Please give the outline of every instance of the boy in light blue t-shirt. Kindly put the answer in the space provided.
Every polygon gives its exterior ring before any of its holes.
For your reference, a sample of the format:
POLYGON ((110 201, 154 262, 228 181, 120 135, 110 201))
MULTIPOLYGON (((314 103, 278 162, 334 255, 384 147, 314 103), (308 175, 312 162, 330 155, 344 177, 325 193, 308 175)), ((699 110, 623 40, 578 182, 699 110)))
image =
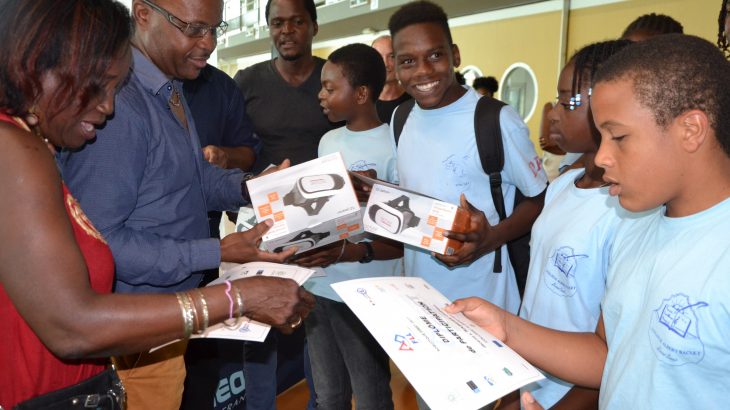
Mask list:
MULTIPOLYGON (((730 343, 730 234, 730 62, 710 43, 698 37, 672 34, 660 36, 626 47, 610 58, 596 74, 591 99, 592 117, 603 138, 594 162, 605 170, 604 180, 610 184, 609 192, 630 212, 660 209, 642 218, 624 220, 617 229, 609 255, 606 289, 595 334, 562 332, 536 326, 477 298, 456 301, 447 311, 462 312, 501 339, 535 365, 574 384, 600 389, 600 409, 656 408, 697 409, 724 408, 730 392, 730 343)), ((527 409, 539 408, 528 392, 521 400, 527 409)))
MULTIPOLYGON (((309 267, 322 266, 327 276, 310 279, 304 286, 316 296, 317 304, 305 321, 305 327, 318 408, 333 409, 350 408, 353 393, 358 409, 393 409, 390 381, 389 358, 364 326, 329 285, 336 282, 358 278, 396 275, 400 273, 403 245, 384 238, 370 240, 363 237, 340 241, 328 247, 316 249, 297 258, 294 263, 309 267)), ((318 96, 324 112, 332 122, 346 121, 346 126, 330 131, 322 137, 319 147, 319 156, 340 152, 349 171, 374 171, 380 179, 397 183, 395 149, 388 126, 378 119, 375 103, 385 83, 385 66, 377 50, 363 44, 353 44, 341 48, 332 53, 323 68, 321 76, 322 88, 318 96)))

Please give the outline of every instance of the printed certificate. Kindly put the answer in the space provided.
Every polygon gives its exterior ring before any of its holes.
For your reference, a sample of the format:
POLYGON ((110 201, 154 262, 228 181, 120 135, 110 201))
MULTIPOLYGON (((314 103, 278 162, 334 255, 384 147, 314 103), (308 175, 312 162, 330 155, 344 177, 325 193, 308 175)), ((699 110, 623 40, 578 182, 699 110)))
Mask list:
MULTIPOLYGON (((291 279, 301 285, 315 272, 313 270, 294 265, 288 265, 264 262, 252 262, 245 264, 227 264, 223 273, 219 278, 211 282, 208 286, 222 284, 227 280, 233 280, 256 276, 270 276, 291 279)), ((244 317, 237 328, 231 329, 227 328, 221 323, 209 327, 204 334, 191 336, 191 338, 219 338, 263 342, 267 335, 270 329, 270 325, 255 321, 244 317)))
POLYGON ((369 330, 420 395, 433 410, 478 409, 527 384, 544 378, 538 370, 500 341, 461 314, 451 315, 442 310, 450 301, 421 278, 409 277, 383 277, 352 280, 332 284, 333 288, 369 330))

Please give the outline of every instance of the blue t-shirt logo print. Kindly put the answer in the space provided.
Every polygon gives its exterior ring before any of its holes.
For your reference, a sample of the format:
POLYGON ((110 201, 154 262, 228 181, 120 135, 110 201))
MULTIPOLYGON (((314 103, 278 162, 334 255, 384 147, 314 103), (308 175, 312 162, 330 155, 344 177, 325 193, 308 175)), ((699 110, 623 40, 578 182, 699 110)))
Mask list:
POLYGON ((574 295, 577 291, 576 272, 578 265, 580 259, 587 258, 589 255, 579 254, 575 254, 575 250, 571 247, 567 246, 562 246, 554 251, 550 257, 550 261, 545 268, 545 274, 543 278, 545 285, 553 292, 560 296, 569 297, 574 295))
POLYGON ((687 295, 679 293, 664 299, 660 305, 652 314, 649 336, 652 347, 658 359, 663 362, 672 365, 682 365, 690 363, 700 363, 704 357, 704 346, 700 337, 698 319, 694 309, 710 306, 704 301, 692 303, 687 295))

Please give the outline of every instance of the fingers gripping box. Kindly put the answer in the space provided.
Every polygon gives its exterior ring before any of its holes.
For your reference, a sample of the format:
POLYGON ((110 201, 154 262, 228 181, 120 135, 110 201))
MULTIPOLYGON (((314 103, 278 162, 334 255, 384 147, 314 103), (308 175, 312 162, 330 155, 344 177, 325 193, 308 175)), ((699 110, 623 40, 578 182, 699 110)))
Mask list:
POLYGON ((442 254, 450 255, 462 246, 461 242, 447 238, 442 234, 445 230, 464 232, 468 228, 469 220, 469 213, 458 206, 441 201, 379 181, 373 184, 369 199, 363 217, 363 224, 365 231, 396 240, 408 244, 442 254))
POLYGON ((279 252, 294 246, 298 247, 298 253, 343 239, 363 231, 360 214, 360 207, 343 161, 339 153, 334 153, 279 171, 249 180, 247 184, 252 205, 257 221, 272 219, 274 224, 262 239, 262 247, 270 251, 279 252))

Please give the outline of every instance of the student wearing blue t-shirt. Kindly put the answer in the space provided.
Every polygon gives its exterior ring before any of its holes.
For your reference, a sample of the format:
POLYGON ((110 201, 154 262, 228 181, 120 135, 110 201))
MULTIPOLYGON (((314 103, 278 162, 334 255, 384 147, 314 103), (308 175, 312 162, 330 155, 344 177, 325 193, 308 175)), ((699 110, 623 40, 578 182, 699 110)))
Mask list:
MULTIPOLYGON (((600 314, 600 302, 604 293, 609 250, 616 229, 621 220, 630 216, 620 206, 617 198, 609 196, 607 184, 603 180, 603 169, 595 165, 594 158, 600 144, 600 133, 591 120, 591 84, 594 73, 610 56, 631 43, 625 39, 591 44, 576 52, 560 73, 557 88, 558 98, 547 118, 556 129, 555 142, 563 152, 583 154, 583 167, 570 170, 552 182, 548 188, 543 211, 532 227, 530 268, 519 316, 536 324, 563 331, 594 331, 600 314)), ((524 387, 541 403, 549 408, 560 402, 561 408, 578 408, 595 407, 598 399, 598 390, 575 387, 546 373, 546 379, 524 387)), ((519 403, 516 396, 511 408, 519 408, 519 403)))
MULTIPOLYGON (((353 395, 358 409, 387 410, 393 408, 390 380, 389 358, 369 332, 331 287, 331 283, 358 278, 398 275, 400 271, 403 248, 401 244, 382 238, 370 240, 363 237, 342 240, 328 247, 316 249, 297 258, 295 262, 307 267, 322 266, 327 275, 310 279, 304 286, 316 295, 317 302, 315 310, 304 320, 316 394, 317 409, 350 409, 353 395)), ((379 120, 375 104, 385 82, 385 68, 381 57, 375 49, 363 44, 351 44, 333 52, 323 67, 321 78, 322 88, 318 96, 324 112, 331 122, 345 121, 347 125, 325 133, 319 144, 319 157, 339 151, 350 171, 375 171, 378 178, 397 183, 395 149, 388 126, 379 120)))
MULTIPOLYGON (((630 211, 646 211, 659 207, 659 211, 640 218, 623 220, 617 230, 609 254, 606 288, 596 332, 574 333, 551 330, 529 323, 477 298, 458 300, 446 310, 463 313, 504 341, 532 363, 558 377, 578 385, 600 389, 600 409, 655 408, 723 408, 730 393, 730 343, 730 274, 730 100, 730 64, 714 45, 697 37, 674 34, 660 36, 624 48, 605 63, 595 76, 591 104, 593 119, 603 138, 594 162, 605 170, 604 180, 610 183, 609 194, 617 196, 622 207, 630 211)), ((530 394, 523 394, 522 403, 529 409, 539 408, 530 394)))
POLYGON ((471 211, 471 226, 467 233, 446 232, 445 236, 464 242, 463 246, 452 255, 437 255, 409 246, 404 247, 405 275, 422 277, 451 300, 476 294, 514 313, 518 310, 520 298, 514 273, 507 256, 506 243, 529 232, 542 207, 547 179, 529 136, 529 131, 515 110, 507 105, 500 110, 500 122, 504 152, 504 167, 501 173, 503 194, 507 218, 500 222, 491 195, 489 177, 483 169, 476 145, 474 118, 477 101, 481 96, 472 89, 458 84, 453 69, 460 64, 459 48, 452 40, 446 14, 438 5, 424 1, 408 3, 394 13, 388 24, 393 39, 397 76, 406 90, 417 102, 406 120, 398 144, 398 175, 402 187, 451 203, 458 204, 471 211), (502 272, 493 272, 495 249, 502 247, 502 272), (518 189, 526 198, 513 210, 515 193, 518 189))

